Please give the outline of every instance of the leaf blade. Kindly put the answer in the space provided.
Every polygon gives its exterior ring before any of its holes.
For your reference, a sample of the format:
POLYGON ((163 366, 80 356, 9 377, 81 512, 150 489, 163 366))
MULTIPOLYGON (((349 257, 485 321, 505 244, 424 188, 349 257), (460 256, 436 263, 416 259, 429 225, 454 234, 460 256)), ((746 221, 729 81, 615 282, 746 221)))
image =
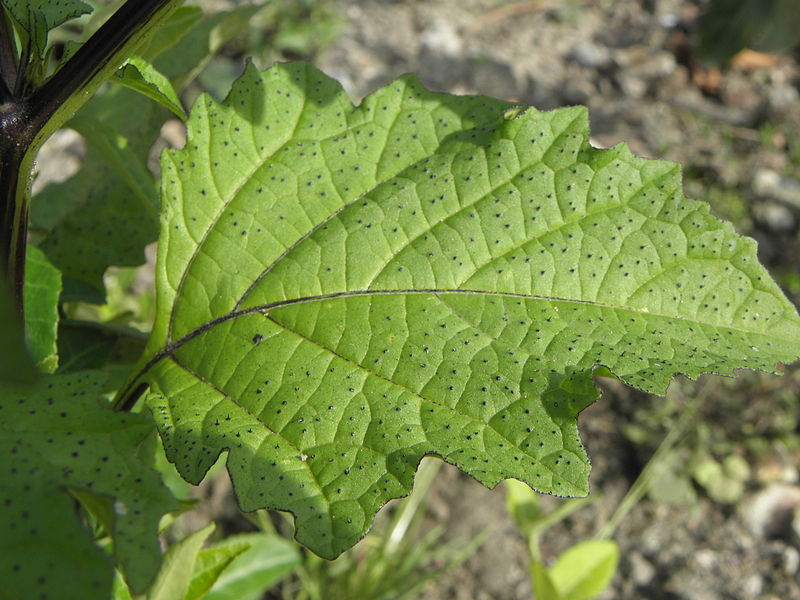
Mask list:
POLYGON ((158 522, 161 515, 175 509, 175 501, 156 473, 139 462, 136 454, 138 446, 152 431, 150 422, 138 415, 121 415, 102 405, 96 396, 104 379, 96 373, 84 372, 65 376, 46 376, 35 387, 21 388, 5 385, 0 390, 0 441, 9 454, 19 458, 6 463, 7 474, 1 480, 5 506, 0 523, 4 548, 1 568, 5 574, 2 584, 19 595, 35 597, 44 592, 53 597, 78 598, 105 598, 112 587, 113 565, 90 540, 76 518, 72 504, 63 492, 66 486, 114 497, 114 527, 115 555, 132 589, 141 592, 155 574, 161 558, 157 540, 158 522), (30 527, 18 527, 22 522, 30 522, 30 527), (48 554, 50 560, 43 559, 39 552, 48 554))
POLYGON ((598 397, 590 374, 600 364, 638 388, 661 393, 675 373, 729 372, 738 367, 772 369, 776 361, 796 359, 800 318, 755 258, 754 244, 708 214, 706 205, 682 197, 679 170, 670 163, 637 159, 623 145, 603 152, 589 147, 586 109, 575 107, 544 113, 482 98, 458 98, 426 92, 413 78, 400 79, 353 107, 337 85, 307 66, 281 65, 260 74, 250 67, 223 104, 202 97, 191 112, 187 149, 164 154, 162 235, 157 266, 158 314, 139 375, 152 387, 148 401, 169 456, 184 477, 196 483, 224 450, 241 507, 285 509, 295 514, 298 540, 331 559, 358 540, 383 502, 408 493, 420 458, 436 454, 491 487, 514 476, 539 490, 564 495, 586 495, 589 464, 578 437, 576 415, 598 397))
POLYGON ((116 73, 114 81, 132 89, 155 101, 172 112, 183 121, 187 118, 182 105, 170 81, 151 64, 138 56, 134 56, 128 59, 116 73))

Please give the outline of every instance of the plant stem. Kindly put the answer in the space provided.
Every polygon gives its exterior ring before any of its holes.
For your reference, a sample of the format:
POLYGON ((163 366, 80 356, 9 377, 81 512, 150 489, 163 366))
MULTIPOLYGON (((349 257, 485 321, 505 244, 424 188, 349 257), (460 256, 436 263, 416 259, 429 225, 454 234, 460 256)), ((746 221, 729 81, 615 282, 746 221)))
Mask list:
POLYGON ((618 526, 649 490, 651 484, 658 471, 669 457, 676 444, 688 430, 694 419, 697 412, 707 398, 710 388, 710 384, 706 383, 700 389, 696 389, 695 395, 687 401, 680 416, 672 426, 619 504, 612 516, 596 534, 595 539, 610 539, 618 526))
MULTIPOLYGON (((136 49, 168 14, 181 4, 183 0, 128 0, 70 59, 63 67, 38 89, 23 97, 14 96, 19 90, 12 91, 10 100, 0 105, 0 256, 19 315, 23 319, 23 295, 25 251, 30 190, 30 173, 34 158, 43 142, 84 104, 94 92, 136 49)), ((13 55, 9 61, 10 29, 4 15, 0 22, 0 79, 7 83, 12 75, 13 55)))

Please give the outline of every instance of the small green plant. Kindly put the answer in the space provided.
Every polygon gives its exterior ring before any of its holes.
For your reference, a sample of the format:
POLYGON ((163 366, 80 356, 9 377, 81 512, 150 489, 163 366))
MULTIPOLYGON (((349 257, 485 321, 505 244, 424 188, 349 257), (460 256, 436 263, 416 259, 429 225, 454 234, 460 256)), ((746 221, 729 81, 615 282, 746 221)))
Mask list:
MULTIPOLYGON (((566 549, 551 566, 547 566, 540 547, 543 536, 552 527, 587 505, 588 499, 564 499, 554 510, 547 512, 543 509, 538 495, 520 481, 510 480, 505 482, 507 507, 521 533, 528 543, 532 589, 536 600, 590 600, 598 596, 607 588, 616 572, 619 559, 619 546, 611 539, 619 525, 647 493, 661 497, 675 497, 676 491, 659 489, 674 484, 676 477, 665 477, 676 460, 676 445, 686 434, 708 392, 708 385, 704 385, 685 405, 680 417, 670 422, 669 430, 607 521, 598 525, 594 539, 579 542, 566 549)), ((674 396, 676 385, 666 397, 674 396)))
POLYGON ((538 495, 531 488, 516 480, 510 480, 505 483, 508 508, 521 532, 527 540, 530 559, 530 571, 533 594, 536 600, 589 600, 597 596, 609 585, 617 567, 619 550, 615 542, 608 540, 590 540, 577 543, 560 555, 552 566, 546 566, 540 550, 540 539, 548 529, 585 505, 585 499, 569 499, 552 512, 546 513, 542 510, 538 495))
MULTIPOLYGON (((776 362, 797 359, 800 321, 796 311, 756 259, 755 244, 709 214, 707 204, 684 198, 677 165, 637 158, 623 145, 604 151, 589 146, 586 109, 574 107, 545 112, 484 97, 459 97, 426 91, 412 75, 399 79, 354 106, 337 83, 307 64, 278 64, 262 72, 250 64, 222 103, 202 94, 188 115, 186 148, 162 153, 160 197, 145 158, 165 106, 182 117, 178 89, 196 75, 221 35, 253 12, 209 19, 176 0, 130 0, 65 60, 54 63, 46 45, 47 31, 91 8, 78 0, 3 1, 0 24, 0 256, 5 282, 0 288, 3 377, 0 387, 0 451, 6 458, 0 492, 0 596, 108 598, 116 567, 134 595, 193 580, 198 557, 183 575, 158 576, 161 554, 157 540, 161 516, 182 510, 152 465, 152 431, 157 430, 169 459, 187 482, 199 483, 224 451, 239 505, 245 512, 268 508, 293 513, 297 539, 323 558, 334 558, 363 538, 381 505, 409 493, 422 457, 438 456, 490 487, 512 477, 539 491, 567 496, 587 495, 589 463, 578 436, 576 415, 599 396, 591 377, 598 371, 660 395, 675 374, 732 373, 735 368, 774 370, 776 362), (141 264, 143 247, 158 238, 155 319, 146 343, 123 327, 112 330, 59 322, 63 302, 103 303, 107 268, 141 264), (53 131, 67 123, 83 135, 90 149, 80 175, 30 202, 30 170, 38 148, 53 131), (141 350, 134 366, 123 357, 110 370, 103 352, 80 353, 94 333, 141 350), (183 41, 201 51, 192 64, 162 58, 183 41), (80 526, 91 519, 111 541, 111 552, 101 551, 80 526), (93 95, 105 80, 131 87, 159 103, 122 88, 93 95)), ((186 539, 172 554, 193 554, 209 531, 186 539)))

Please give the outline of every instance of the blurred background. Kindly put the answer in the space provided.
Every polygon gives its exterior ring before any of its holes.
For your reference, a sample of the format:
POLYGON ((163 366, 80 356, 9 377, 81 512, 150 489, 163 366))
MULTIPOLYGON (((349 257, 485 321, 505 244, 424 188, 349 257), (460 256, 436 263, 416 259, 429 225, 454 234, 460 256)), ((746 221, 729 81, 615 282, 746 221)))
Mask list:
MULTIPOLYGON (((687 196, 708 201, 714 213, 758 241, 760 258, 795 304, 800 298, 800 2, 796 0, 541 0, 277 0, 247 3, 222 0, 187 2, 203 9, 202 58, 194 71, 177 69, 169 76, 183 79, 181 98, 187 108, 202 91, 222 99, 250 56, 261 69, 278 60, 308 60, 339 81, 356 101, 405 72, 415 72, 430 89, 461 94, 485 94, 546 109, 575 104, 588 105, 594 145, 604 147, 625 141, 637 155, 682 163, 687 196)), ((446 464, 425 460, 412 498, 388 504, 365 540, 334 563, 324 562, 291 543, 291 522, 278 514, 239 515, 224 469, 195 489, 181 483, 166 463, 161 466, 180 495, 205 499, 173 526, 181 536, 215 519, 223 535, 259 530, 278 540, 279 567, 246 598, 515 600, 533 598, 529 560, 532 552, 548 567, 567 549, 590 539, 613 540, 620 559, 609 571, 610 587, 583 598, 674 600, 771 599, 800 598, 800 437, 798 403, 800 368, 788 366, 781 377, 744 371, 735 379, 706 376, 695 382, 676 380, 666 398, 650 397, 605 379, 603 398, 580 416, 580 430, 593 464, 591 498, 578 502, 534 495, 504 484, 493 493, 446 464)), ((152 247, 145 267, 113 268, 107 275, 105 304, 73 303, 66 315, 146 331, 152 322, 152 247)), ((65 129, 50 140, 39 156, 35 193, 49 194, 78 173, 87 151, 79 133, 65 129)), ((147 150, 156 177, 159 151, 183 145, 183 123, 165 113, 160 118, 160 136, 147 150)), ((97 14, 57 31, 63 49, 84 38, 121 2, 96 2, 97 14)))

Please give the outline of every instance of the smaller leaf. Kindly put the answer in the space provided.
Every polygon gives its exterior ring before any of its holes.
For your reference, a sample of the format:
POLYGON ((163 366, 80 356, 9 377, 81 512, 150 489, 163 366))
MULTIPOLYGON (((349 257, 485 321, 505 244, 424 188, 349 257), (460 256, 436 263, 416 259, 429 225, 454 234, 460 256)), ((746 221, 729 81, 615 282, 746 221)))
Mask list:
POLYGON ((186 114, 176 93, 170 81, 150 63, 139 57, 134 56, 128 59, 116 73, 114 81, 132 89, 159 103, 183 120, 187 119, 186 114))
MULTIPOLYGON (((64 320, 59 323, 58 338, 59 372, 66 373, 82 370, 103 368, 107 365, 116 365, 128 370, 141 354, 145 340, 144 334, 133 328, 121 325, 78 320, 64 320)), ((109 387, 105 389, 117 389, 109 387)))
POLYGON ((161 568, 147 595, 147 600, 172 600, 183 598, 188 592, 195 566, 196 559, 205 541, 215 528, 214 522, 186 537, 170 547, 164 556, 161 568))
POLYGON ((133 600, 131 593, 120 573, 117 571, 113 582, 112 593, 112 600, 133 600))
POLYGON ((109 265, 132 266, 144 263, 144 246, 156 239, 158 218, 158 194, 153 175, 147 168, 147 155, 163 121, 160 107, 130 90, 116 87, 91 99, 68 124, 86 139, 87 153, 80 171, 66 181, 45 187, 32 201, 31 222, 38 229, 46 231, 39 245, 50 261, 61 270, 63 279, 62 301, 85 301, 98 304, 105 303, 104 274, 109 265))
POLYGON ((531 563, 531 573, 533 590, 536 600, 564 600, 553 582, 548 571, 540 561, 534 560, 531 563))
POLYGON ((619 550, 616 542, 605 540, 593 540, 577 544, 564 552, 558 559, 555 565, 549 569, 548 573, 551 580, 564 600, 588 600, 595 597, 606 588, 615 573, 619 557, 619 550))
POLYGON ((246 543, 250 545, 250 549, 238 556, 222 574, 204 600, 257 600, 261 598, 264 591, 276 583, 302 562, 297 545, 279 536, 263 533, 233 535, 214 546, 215 548, 246 543))
MULTIPOLYGON (((178 40, 170 50, 159 56, 155 63, 158 69, 173 81, 178 89, 182 88, 196 78, 208 64, 212 57, 228 42, 240 35, 246 30, 252 17, 261 7, 257 6, 239 6, 229 10, 207 16, 195 22, 182 38, 178 40)), ((149 57, 153 56, 149 47, 145 54, 149 57)), ((151 47, 159 48, 155 41, 151 47)))
POLYGON ((248 550, 251 546, 246 543, 239 544, 226 544, 201 550, 197 557, 191 583, 183 600, 199 600, 206 597, 207 593, 222 574, 229 566, 235 558, 248 550))
POLYGON ((58 343, 58 352, 60 359, 59 373, 69 373, 87 369, 101 368, 107 361, 117 341, 117 336, 111 332, 79 322, 66 321, 59 324, 58 343))
POLYGON ((26 332, 26 340, 29 351, 41 370, 52 373, 58 365, 57 332, 58 328, 58 302, 62 287, 60 273, 37 247, 29 245, 27 249, 24 294, 26 332))

